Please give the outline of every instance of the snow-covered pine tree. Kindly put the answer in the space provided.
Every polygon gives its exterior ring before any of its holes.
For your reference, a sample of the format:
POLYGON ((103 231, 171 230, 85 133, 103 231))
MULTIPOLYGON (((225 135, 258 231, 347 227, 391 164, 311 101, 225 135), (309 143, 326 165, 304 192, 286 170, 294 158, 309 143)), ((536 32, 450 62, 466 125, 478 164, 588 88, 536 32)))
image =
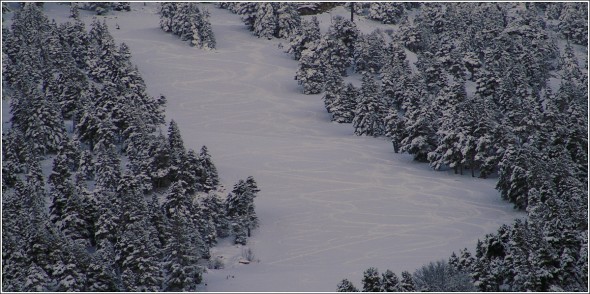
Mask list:
POLYGON ((199 238, 198 233, 186 223, 187 220, 179 214, 175 214, 170 220, 170 237, 164 251, 166 255, 163 265, 166 273, 163 290, 168 291, 196 291, 197 285, 201 283, 202 279, 202 274, 204 270, 198 263, 200 257, 199 253, 199 249, 194 242, 194 238, 199 238))
POLYGON ((203 35, 201 31, 204 23, 203 15, 200 10, 196 5, 196 3, 188 3, 187 10, 183 11, 184 15, 184 19, 185 23, 183 24, 186 28, 185 34, 180 35, 181 40, 188 40, 191 46, 200 47, 203 43, 203 35))
POLYGON ((396 274, 391 271, 389 269, 382 273, 381 280, 380 282, 381 286, 380 292, 399 292, 399 284, 400 282, 396 274))
POLYGON ((208 150, 206 146, 202 146, 198 158, 199 160, 200 170, 202 173, 198 175, 200 179, 200 183, 205 192, 207 192, 215 188, 219 183, 219 178, 217 170, 213 162, 208 150))
POLYGON ((118 67, 118 51, 113 38, 109 32, 106 23, 94 19, 89 32, 89 44, 88 57, 86 60, 86 67, 89 71, 88 74, 96 83, 101 83, 114 80, 118 67))
POLYGON ((18 93, 11 101, 11 111, 14 115, 11 119, 13 126, 20 129, 26 139, 32 143, 32 150, 38 154, 45 154, 56 151, 61 142, 66 139, 66 132, 63 119, 58 107, 54 101, 45 99, 44 95, 35 88, 31 88, 24 92, 18 93))
POLYGON ((384 125, 383 121, 385 109, 381 97, 381 92, 372 74, 365 73, 363 76, 363 81, 360 92, 360 99, 355 109, 355 115, 352 123, 355 129, 355 134, 361 136, 363 135, 376 137, 384 134, 384 125))
POLYGON ((112 6, 112 4, 107 2, 86 2, 85 4, 81 6, 82 9, 96 12, 97 15, 103 15, 107 13, 111 10, 112 6))
POLYGON ((231 230, 235 238, 234 242, 237 244, 246 244, 246 238, 250 236, 251 230, 256 228, 258 226, 258 222, 254 207, 254 199, 257 195, 258 189, 253 179, 249 177, 246 181, 242 180, 235 184, 233 189, 226 199, 225 203, 226 213, 231 225, 231 230))
POLYGON ((116 11, 131 11, 130 2, 112 2, 111 5, 112 9, 116 11))
POLYGON ((367 35, 360 35, 357 42, 354 45, 353 60, 354 58, 355 71, 359 73, 367 71, 375 74, 380 72, 385 60, 385 49, 384 47, 385 41, 379 30, 376 30, 367 35))
POLYGON ((199 191, 203 191, 203 189, 200 178, 203 173, 202 168, 200 164, 198 156, 193 149, 189 149, 182 164, 182 172, 179 176, 178 179, 183 181, 186 185, 185 188, 188 194, 192 195, 199 191))
POLYGON ((319 51, 321 61, 326 64, 338 70, 342 76, 347 76, 347 68, 351 65, 352 55, 353 53, 348 49, 343 41, 328 33, 322 37, 319 41, 318 46, 314 49, 319 51))
POLYGON ((212 26, 210 22, 210 15, 208 10, 202 10, 202 23, 199 31, 200 35, 201 44, 200 45, 201 48, 207 50, 212 50, 216 48, 216 42, 215 35, 213 31, 212 26))
POLYGON ((341 123, 352 123, 355 116, 355 110, 357 106, 357 101, 360 95, 358 89, 356 89, 352 83, 348 83, 340 92, 340 93, 333 102, 333 103, 329 105, 329 109, 332 114, 332 120, 341 123))
POLYGON ((418 55, 418 60, 416 63, 417 68, 424 81, 427 90, 432 94, 436 95, 447 83, 447 75, 443 68, 442 69, 442 65, 431 52, 425 51, 418 55))
POLYGON ((359 292, 359 290, 347 279, 343 279, 342 281, 338 283, 336 292, 359 292))
POLYGON ((71 22, 62 23, 59 30, 62 43, 67 45, 70 50, 69 52, 76 63, 77 67, 81 69, 85 68, 85 61, 87 53, 88 40, 88 36, 86 30, 85 23, 76 18, 71 22))
POLYGON ((329 38, 341 41, 347 49, 346 53, 342 58, 351 58, 354 50, 354 44, 357 40, 360 33, 355 23, 341 16, 337 16, 332 19, 332 23, 327 34, 329 38))
POLYGON ((418 289, 416 289, 414 281, 411 274, 407 271, 403 271, 401 275, 400 285, 399 290, 400 288, 400 292, 414 292, 418 289))
POLYGON ((54 158, 52 171, 48 178, 48 182, 50 186, 50 191, 52 203, 50 207, 50 218, 53 223, 59 222, 61 223, 64 217, 66 206, 72 201, 75 191, 71 176, 70 170, 68 166, 66 155, 59 155, 54 158))
POLYGON ((385 51, 384 58, 384 64, 382 69, 381 80, 384 98, 388 107, 395 107, 400 110, 406 97, 406 92, 411 88, 409 84, 411 83, 411 73, 410 66, 403 48, 400 44, 393 42, 390 43, 385 51))
MULTIPOLYGON (((27 277, 27 268, 29 265, 28 256, 26 255, 27 239, 32 228, 29 224, 29 220, 27 200, 27 188, 21 179, 17 179, 14 185, 14 189, 3 191, 2 204, 2 242, 3 259, 2 270, 3 280, 2 289, 8 291, 21 291, 27 277)), ((42 282, 42 287, 46 282, 42 282)))
POLYGON ((330 106, 334 103, 335 100, 339 99, 340 93, 344 87, 343 79, 339 71, 332 67, 328 65, 326 69, 326 79, 324 87, 325 91, 323 98, 325 108, 329 112, 331 112, 330 106))
POLYGON ((278 30, 274 37, 286 39, 294 34, 301 25, 301 19, 299 15, 298 8, 296 3, 288 2, 277 2, 278 6, 276 10, 277 16, 277 22, 278 30))
POLYGON ((394 108, 389 108, 385 116, 384 121, 384 135, 390 139, 392 143, 395 153, 399 152, 400 145, 405 136, 405 125, 403 116, 399 115, 398 111, 394 108))
POLYGON ((236 7, 237 14, 239 14, 240 15, 242 20, 250 31, 254 31, 254 24, 256 20, 256 17, 260 3, 254 2, 242 2, 237 4, 237 9, 236 7))
POLYGON ((118 183, 116 192, 117 196, 120 200, 120 206, 121 214, 119 220, 119 233, 115 247, 115 258, 116 264, 120 267, 123 286, 126 291, 159 291, 162 280, 160 269, 160 261, 158 257, 160 253, 155 245, 159 242, 154 228, 149 221, 148 216, 147 204, 141 190, 140 182, 130 173, 126 172, 122 177, 118 183))
POLYGON ((302 20, 301 25, 295 28, 295 30, 289 37, 289 47, 286 52, 292 55, 295 60, 299 60, 301 57, 302 51, 309 48, 309 44, 312 44, 321 38, 321 35, 319 27, 319 22, 316 16, 312 16, 311 20, 302 20))
POLYGON ((319 42, 313 42, 309 47, 301 52, 301 56, 295 78, 298 82, 298 84, 303 86, 303 93, 308 95, 311 94, 318 94, 322 92, 324 83, 325 82, 324 67, 321 59, 322 55, 318 50, 319 42))
POLYGON ((68 16, 75 19, 79 19, 79 3, 75 2, 71 2, 70 5, 70 16, 68 16))
POLYGON ((381 290, 381 282, 378 270, 376 268, 372 267, 364 271, 362 282, 363 284, 363 292, 380 292, 381 290))
POLYGON ((91 261, 87 273, 87 283, 88 285, 86 290, 92 292, 116 292, 121 291, 121 282, 118 278, 114 268, 115 253, 112 244, 109 242, 103 242, 104 246, 99 246, 91 258, 91 261))
POLYGON ((437 140, 436 133, 436 125, 435 127, 436 116, 430 104, 430 99, 427 95, 422 97, 420 105, 421 107, 414 108, 408 111, 404 117, 406 118, 405 123, 406 128, 405 133, 406 135, 400 145, 400 151, 414 155, 414 159, 420 161, 427 161, 427 154, 435 149, 437 140))
POLYGON ((160 7, 160 27, 166 32, 170 32, 180 37, 184 41, 189 41, 190 45, 209 50, 216 48, 216 40, 209 19, 209 15, 208 11, 201 11, 196 3, 162 3, 160 7))
POLYGON ((404 3, 390 2, 371 2, 369 8, 368 17, 372 19, 379 20, 385 24, 397 24, 403 21, 405 16, 405 12, 404 3))
POLYGON ((465 122, 466 116, 463 108, 469 105, 461 104, 466 100, 466 95, 464 85, 460 83, 454 83, 442 89, 436 99, 434 107, 439 114, 440 118, 438 122, 440 126, 437 133, 439 139, 437 147, 434 151, 428 153, 428 159, 432 167, 437 170, 445 165, 454 168, 456 174, 459 169, 463 173, 463 163, 465 160, 463 152, 465 146, 461 146, 461 141, 465 139, 469 134, 468 126, 465 122))
MULTIPOLYGON (((226 238, 229 234, 229 223, 225 213, 225 209, 223 205, 223 200, 217 195, 213 192, 209 192, 201 201, 202 213, 203 216, 209 218, 213 223, 215 227, 215 236, 221 238, 226 238)), ((217 241, 215 237, 209 241, 210 245, 214 245, 217 241)))
POLYGON ((222 9, 226 9, 234 13, 237 13, 237 9, 240 3, 236 2, 216 2, 217 7, 218 7, 222 9))
POLYGON ((146 228, 150 228, 150 224, 144 219, 141 219, 129 224, 126 229, 122 232, 116 247, 117 260, 121 265, 121 278, 123 282, 123 288, 127 291, 156 291, 160 290, 162 279, 160 271, 160 263, 158 260, 158 253, 154 241, 150 236, 146 228))
POLYGON ((5 192, 9 188, 13 188, 18 181, 17 174, 22 172, 25 159, 27 153, 26 143, 25 145, 22 134, 18 129, 12 128, 2 135, 2 141, 2 192, 5 192))
POLYGON ((52 281, 47 272, 42 268, 33 262, 28 267, 25 274, 27 278, 22 287, 22 291, 31 292, 45 292, 51 290, 51 283, 52 281))
POLYGON ((106 191, 114 191, 118 182, 120 179, 121 175, 120 158, 117 153, 115 145, 98 145, 96 156, 95 172, 96 186, 106 191))
POLYGON ((173 20, 175 16, 178 12, 177 11, 177 4, 174 2, 162 2, 164 3, 161 3, 159 14, 160 12, 160 26, 163 31, 168 32, 172 32, 173 30, 173 20))
POLYGON ((354 43, 353 60, 354 68, 355 72, 360 73, 364 72, 369 71, 368 67, 368 63, 371 58, 369 51, 368 39, 367 35, 360 33, 362 34, 358 37, 358 41, 354 43))
POLYGON ((174 120, 171 120, 169 125, 168 132, 168 139, 170 155, 170 171, 169 175, 172 181, 180 180, 181 176, 184 172, 184 164, 186 160, 186 152, 181 134, 179 128, 177 124, 174 120))
POLYGON ((588 43, 588 6, 581 3, 563 3, 564 8, 560 14, 558 27, 561 33, 568 39, 577 44, 583 45, 588 43))
POLYGON ((85 246, 78 244, 67 239, 61 240, 61 258, 54 267, 52 275, 57 285, 56 286, 55 291, 62 292, 77 292, 86 290, 87 280, 87 273, 90 262, 90 256, 85 246))
POLYGON ((271 39, 278 34, 279 29, 278 24, 278 15, 275 11, 278 7, 278 3, 267 2, 263 3, 259 3, 253 26, 253 32, 256 36, 264 38, 271 39))
POLYGON ((203 241, 193 220, 194 208, 191 196, 186 194, 181 181, 173 182, 168 191, 162 207, 170 225, 169 240, 166 240, 166 246, 164 250, 166 255, 164 266, 167 272, 164 284, 166 290, 194 290, 197 284, 201 282, 201 274, 203 270, 197 263, 202 253, 203 241))

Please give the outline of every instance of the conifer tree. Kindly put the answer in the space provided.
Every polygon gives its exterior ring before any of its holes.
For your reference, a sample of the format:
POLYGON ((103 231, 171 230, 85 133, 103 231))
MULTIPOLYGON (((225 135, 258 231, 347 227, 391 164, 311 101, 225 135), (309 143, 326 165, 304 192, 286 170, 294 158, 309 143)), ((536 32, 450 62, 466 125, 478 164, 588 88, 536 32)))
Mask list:
POLYGON ((360 33, 355 23, 351 21, 340 16, 337 16, 332 19, 332 23, 329 29, 328 38, 341 41, 347 49, 346 54, 344 54, 344 58, 351 58, 354 50, 354 44, 357 40, 360 33))
POLYGON ((325 107, 328 112, 332 112, 330 107, 335 101, 339 99, 340 93, 344 86, 342 77, 339 71, 335 70, 335 68, 328 66, 326 69, 326 80, 324 88, 325 88, 325 92, 323 98, 325 107))
POLYGON ((381 282, 378 271, 376 268, 372 267, 366 270, 365 270, 362 281, 363 283, 363 292, 380 292, 382 287, 381 282))
POLYGON ((28 268, 26 272, 27 278, 24 284, 22 290, 28 292, 45 292, 50 290, 51 280, 47 272, 42 268, 35 263, 31 263, 28 268))
POLYGON ((170 169, 169 176, 172 181, 180 180, 185 172, 184 167, 186 159, 186 152, 181 134, 177 124, 173 119, 170 123, 168 130, 168 137, 170 156, 170 169))
POLYGON ((164 3, 161 3, 159 14, 160 12, 160 26, 163 31, 168 32, 172 32, 173 30, 172 26, 173 22, 173 19, 177 12, 177 4, 174 2, 162 2, 164 3))
MULTIPOLYGON (((215 230, 215 237, 224 238, 229 235, 229 229, 230 229, 228 220, 225 214, 225 208, 222 199, 213 192, 209 192, 201 201, 202 211, 203 211, 202 215, 210 220, 214 224, 215 230)), ((217 242, 216 238, 210 238, 209 245, 213 245, 217 242)))
POLYGON ((385 108, 381 99, 380 90, 373 77, 370 73, 363 75, 363 82, 360 93, 360 100, 356 107, 353 122, 353 127, 354 125, 356 135, 364 135, 377 137, 378 136, 383 135, 384 131, 383 117, 384 117, 385 108))
POLYGON ((167 245, 167 243, 170 238, 170 224, 168 218, 166 217, 160 204, 156 193, 153 193, 151 201, 149 201, 148 206, 148 217, 151 224, 155 228, 157 235, 158 241, 155 246, 159 249, 163 249, 163 247, 167 245))
POLYGON ((459 168, 462 175, 465 159, 464 155, 468 155, 471 159, 476 154, 464 154, 464 151, 470 149, 475 150, 474 140, 471 140, 471 146, 466 146, 468 142, 464 142, 471 136, 469 131, 470 125, 465 121, 466 115, 464 112, 466 107, 471 106, 463 102, 466 96, 464 86, 460 84, 453 84, 450 86, 446 87, 441 90, 435 101, 435 106, 439 113, 440 117, 439 121, 440 127, 437 133, 439 138, 438 145, 436 149, 428 154, 428 158, 433 168, 438 170, 444 165, 454 168, 456 174, 459 168))
POLYGON ((254 2, 243 2, 237 4, 237 9, 236 7, 237 12, 241 17, 242 20, 250 31, 254 31, 254 24, 256 20, 256 16, 260 3, 254 2))
POLYGON ((200 167, 200 171, 203 172, 199 176, 201 182, 201 186, 202 186, 205 192, 207 192, 215 188, 219 183, 219 178, 217 170, 213 162, 208 150, 206 146, 202 146, 198 158, 200 167))
POLYGON ((403 271, 401 275, 400 285, 399 290, 400 288, 400 292, 414 292, 418 289, 416 289, 414 281, 411 274, 407 271, 403 271))
POLYGON ((299 60, 301 57, 302 51, 309 48, 310 44, 312 44, 320 39, 321 35, 319 27, 319 23, 318 18, 314 16, 310 21, 302 20, 301 26, 295 27, 295 31, 289 36, 289 47, 286 52, 292 55, 295 60, 299 60))
POLYGON ((130 2, 114 2, 110 5, 112 5, 112 9, 116 11, 130 11, 130 2))
POLYGON ((405 131, 404 118, 398 114, 398 110, 390 108, 387 113, 384 119, 384 135, 390 139, 392 143, 395 153, 399 152, 400 145, 405 136, 405 131))
POLYGON ((336 292, 359 292, 358 290, 349 280, 345 279, 338 283, 336 292))
POLYGON ((401 144, 400 151, 409 153, 414 155, 414 159, 420 161, 425 161, 427 158, 427 154, 436 148, 436 132, 434 124, 436 118, 431 107, 429 105, 429 97, 427 96, 421 98, 423 107, 410 110, 406 115, 406 135, 401 144))
POLYGON ((380 280, 381 287, 380 292, 399 292, 399 280, 396 274, 394 273, 390 270, 385 270, 387 271, 382 274, 381 281, 380 280))
POLYGON ((318 43, 318 47, 313 50, 319 50, 321 61, 324 64, 331 67, 335 69, 343 76, 347 76, 347 68, 351 65, 352 55, 353 53, 346 46, 343 40, 337 38, 337 35, 328 33, 321 38, 318 43))
POLYGON ((202 280, 202 276, 203 268, 198 263, 200 255, 198 254, 199 250, 195 245, 191 236, 196 233, 185 223, 186 219, 176 213, 171 220, 171 230, 170 239, 165 249, 166 255, 167 256, 164 262, 164 267, 167 272, 166 278, 164 281, 164 290, 169 291, 195 291, 197 286, 202 280))
POLYGON ((133 175, 127 172, 118 183, 116 194, 120 199, 121 207, 121 215, 119 220, 120 234, 115 245, 116 261, 121 270, 121 275, 124 289, 128 291, 156 291, 160 289, 162 279, 160 269, 159 253, 156 245, 158 241, 155 229, 148 220, 148 215, 147 204, 143 196, 139 182, 133 175))
POLYGON ((321 93, 325 79, 324 71, 324 67, 322 63, 321 56, 322 56, 320 52, 318 52, 319 48, 319 42, 310 42, 309 49, 302 50, 299 62, 298 69, 295 76, 295 80, 297 80, 299 85, 303 85, 303 93, 308 95, 321 93))
POLYGON ((28 213, 27 196, 27 188, 21 180, 17 179, 14 185, 14 189, 3 192, 2 203, 2 251, 3 256, 2 271, 3 281, 2 288, 7 291, 21 291, 27 276, 26 270, 29 265, 28 257, 26 253, 27 239, 32 228, 29 224, 30 221, 28 213))
POLYGON ((284 39, 288 38, 296 32, 301 25, 301 19, 297 7, 296 3, 286 2, 279 2, 276 10, 277 16, 277 21, 278 31, 275 35, 275 37, 284 39))
POLYGON ((252 229, 255 229, 258 225, 258 220, 254 208, 254 199, 257 195, 258 189, 256 183, 253 178, 249 177, 246 181, 240 180, 236 185, 235 183, 234 188, 225 201, 226 214, 232 226, 232 232, 235 236, 235 244, 246 244, 246 237, 249 237, 252 229))
POLYGON ((33 151, 43 155, 56 150, 66 138, 66 131, 61 113, 54 100, 48 100, 36 89, 31 88, 15 99, 26 99, 26 101, 11 103, 11 111, 13 114, 12 121, 14 127, 20 128, 25 138, 31 142, 33 151))
POLYGON ((348 83, 340 92, 336 98, 329 106, 330 111, 332 114, 332 120, 341 123, 352 123, 355 116, 355 110, 357 106, 357 101, 359 98, 358 88, 357 90, 352 83, 348 83))
POLYGON ((104 242, 103 245, 99 246, 97 250, 93 256, 88 269, 87 278, 88 276, 87 285, 87 291, 96 292, 116 292, 121 291, 121 281, 117 277, 114 267, 114 248, 110 242, 104 242))
POLYGON ((277 4, 269 2, 265 3, 259 3, 253 26, 253 32, 256 36, 271 39, 278 33, 278 15, 274 10, 279 7, 277 4))
POLYGON ((117 256, 121 257, 117 260, 121 265, 121 276, 125 291, 159 291, 162 280, 160 270, 160 265, 157 258, 157 248, 155 248, 153 241, 146 230, 150 224, 144 219, 129 224, 123 232, 117 244, 117 256))
POLYGON ((383 94, 390 106, 394 106, 398 109, 400 109, 404 100, 405 92, 409 87, 408 85, 410 81, 411 72, 407 58, 403 48, 397 43, 391 42, 384 53, 384 67, 382 70, 381 81, 383 90, 383 94))

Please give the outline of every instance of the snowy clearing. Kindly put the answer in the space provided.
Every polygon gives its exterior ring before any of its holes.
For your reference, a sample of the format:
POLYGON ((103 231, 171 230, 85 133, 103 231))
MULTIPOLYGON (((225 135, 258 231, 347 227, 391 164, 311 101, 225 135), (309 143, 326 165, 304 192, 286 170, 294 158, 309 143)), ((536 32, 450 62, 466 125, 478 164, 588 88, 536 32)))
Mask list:
MULTIPOLYGON (((240 248, 225 244, 215 249, 212 256, 223 255, 227 263, 224 270, 210 270, 204 281, 207 291, 334 291, 338 282, 346 277, 358 286, 364 270, 371 266, 396 272, 411 271, 425 263, 445 258, 465 247, 474 249, 477 239, 524 214, 513 210, 511 204, 502 201, 494 188, 496 179, 485 180, 433 171, 425 164, 414 163, 407 154, 394 154, 391 143, 382 138, 355 137, 351 125, 331 123, 319 95, 303 95, 294 78, 297 63, 278 47, 280 40, 261 40, 250 34, 237 15, 208 5, 218 50, 204 51, 191 47, 174 35, 165 33, 160 29, 156 3, 132 3, 132 12, 112 13, 105 18, 115 39, 128 45, 152 95, 164 94, 168 98, 167 117, 178 123, 186 145, 197 150, 204 144, 208 147, 224 184, 228 187, 252 174, 262 190, 256 200, 256 209, 262 225, 248 242, 259 262, 240 264, 235 257, 240 255, 240 248)), ((49 17, 61 22, 67 15, 67 7, 46 7, 49 17)))

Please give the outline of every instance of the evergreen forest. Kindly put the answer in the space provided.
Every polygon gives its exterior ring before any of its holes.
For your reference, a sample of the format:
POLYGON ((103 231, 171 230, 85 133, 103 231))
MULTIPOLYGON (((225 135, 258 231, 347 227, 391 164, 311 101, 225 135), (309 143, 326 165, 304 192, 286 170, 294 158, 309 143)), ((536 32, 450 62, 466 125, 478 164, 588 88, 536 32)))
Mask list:
MULTIPOLYGON (((391 142, 393 153, 404 153, 435 170, 465 177, 493 179, 499 196, 526 215, 480 238, 475 248, 457 248, 456 253, 400 273, 369 266, 363 273, 361 286, 350 281, 360 277, 343 277, 333 288, 340 292, 381 292, 448 291, 588 292, 588 2, 359 2, 337 3, 307 2, 217 2, 209 9, 225 9, 239 16, 245 28, 261 42, 280 38, 283 53, 297 62, 292 79, 302 95, 318 95, 334 123, 350 125, 355 135, 381 138, 391 142), (315 16, 343 5, 352 17, 334 16, 325 30, 315 16), (363 32, 354 21, 360 16, 390 28, 363 32)), ((224 238, 239 246, 247 245, 253 231, 265 224, 256 214, 254 200, 260 191, 256 180, 249 175, 226 190, 207 146, 196 151, 186 147, 180 131, 184 127, 165 115, 166 95, 151 96, 126 44, 116 42, 105 22, 95 18, 88 27, 80 18, 79 8, 100 15, 131 10, 129 2, 71 3, 69 21, 59 24, 45 15, 42 3, 3 4, 2 11, 14 13, 10 25, 2 24, 2 97, 10 106, 10 116, 2 131, 2 291, 23 292, 200 291, 205 271, 221 267, 210 251, 224 238)), ((210 12, 193 2, 169 2, 159 4, 159 29, 198 51, 214 52, 218 46, 210 12)))

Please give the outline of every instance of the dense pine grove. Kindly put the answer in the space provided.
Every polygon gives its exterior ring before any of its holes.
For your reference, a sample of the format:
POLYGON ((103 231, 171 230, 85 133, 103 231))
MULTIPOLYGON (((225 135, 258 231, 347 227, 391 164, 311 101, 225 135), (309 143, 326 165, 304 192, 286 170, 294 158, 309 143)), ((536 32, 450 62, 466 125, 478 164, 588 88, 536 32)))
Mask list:
MULTIPOLYGON (((436 170, 452 169, 461 174, 468 169, 473 177, 498 177, 497 188, 502 198, 513 203, 516 209, 526 210, 528 218, 500 227, 497 233, 487 235, 478 244, 473 257, 465 252, 470 262, 460 267, 456 266, 454 254, 449 262, 433 263, 408 276, 418 288, 393 287, 394 291, 430 290, 435 291, 587 291, 588 257, 587 253, 588 113, 587 65, 583 65, 574 54, 574 44, 587 46, 587 3, 366 3, 356 6, 356 12, 387 24, 398 24, 398 30, 387 32, 377 30, 367 35, 360 32, 351 20, 335 17, 327 33, 320 35, 313 22, 302 22, 301 35, 292 38, 287 52, 300 62, 296 77, 305 94, 323 93, 326 108, 336 122, 352 123, 356 135, 385 136, 391 140, 395 152, 406 152, 413 155, 415 160, 427 162, 436 170), (352 73, 362 74, 361 88, 342 83, 342 77, 352 73), (409 53, 418 57, 413 71, 408 60, 409 53), (433 280, 429 275, 448 277, 440 281, 433 280), (551 87, 557 80, 559 87, 551 87)), ((390 278, 379 277, 376 268, 365 271, 362 291, 386 291, 390 278)), ((346 278, 338 286, 338 291, 357 291, 346 278)))
POLYGON ((190 45, 206 49, 215 49, 216 43, 214 34, 209 21, 209 13, 206 11, 201 11, 196 3, 190 2, 185 3, 173 2, 161 3, 160 12, 160 27, 166 32, 170 32, 180 37, 184 41, 189 41, 190 45))
MULTIPOLYGON (((299 62, 295 77, 304 94, 320 94, 333 122, 350 123, 356 135, 388 138, 395 153, 405 152, 436 170, 452 170, 457 174, 495 178, 500 196, 528 215, 483 237, 472 251, 465 248, 447 258, 401 274, 370 268, 365 271, 359 289, 346 278, 336 285, 340 292, 486 291, 588 291, 588 60, 579 60, 575 48, 588 47, 588 3, 390 3, 386 2, 346 4, 355 13, 391 26, 392 30, 362 33, 350 19, 334 16, 327 32, 321 34, 317 18, 302 19, 298 14, 321 12, 327 5, 285 3, 221 2, 217 6, 239 14, 246 27, 260 38, 282 38, 287 41, 286 52, 299 62), (344 81, 351 76, 361 80, 360 87, 344 81)), ((131 52, 125 44, 116 45, 105 24, 95 20, 88 31, 78 17, 77 6, 72 6, 72 21, 59 25, 46 19, 37 5, 28 3, 15 13, 11 29, 3 27, 4 95, 11 98, 11 127, 2 135, 3 291, 196 291, 218 238, 232 237, 236 244, 244 244, 259 222, 254 210, 254 199, 260 190, 252 176, 238 182, 227 197, 221 197, 219 176, 205 145, 198 153, 185 148, 178 124, 173 120, 165 127, 165 97, 151 98, 137 69, 130 61, 131 52), (43 165, 51 165, 50 174, 44 174, 43 165)), ((215 49, 215 40, 207 14, 192 3, 162 3, 160 27, 201 48, 215 49)), ((101 14, 111 9, 127 10, 125 1, 107 5, 89 3, 83 7, 101 14)))
POLYGON ((185 148, 178 123, 171 119, 166 129, 164 113, 166 97, 151 97, 138 70, 131 62, 131 53, 125 44, 116 44, 105 23, 95 19, 88 30, 80 19, 77 5, 71 5, 71 21, 60 24, 50 21, 35 3, 27 3, 15 11, 10 29, 3 27, 3 96, 10 99, 11 123, 2 136, 2 271, 2 291, 196 291, 211 258, 210 249, 221 238, 231 237, 236 244, 244 244, 258 224, 253 201, 260 190, 252 177, 239 181, 227 197, 223 196, 217 171, 207 147, 203 146, 199 152, 185 148), (45 165, 51 166, 49 174, 42 172, 45 165))

